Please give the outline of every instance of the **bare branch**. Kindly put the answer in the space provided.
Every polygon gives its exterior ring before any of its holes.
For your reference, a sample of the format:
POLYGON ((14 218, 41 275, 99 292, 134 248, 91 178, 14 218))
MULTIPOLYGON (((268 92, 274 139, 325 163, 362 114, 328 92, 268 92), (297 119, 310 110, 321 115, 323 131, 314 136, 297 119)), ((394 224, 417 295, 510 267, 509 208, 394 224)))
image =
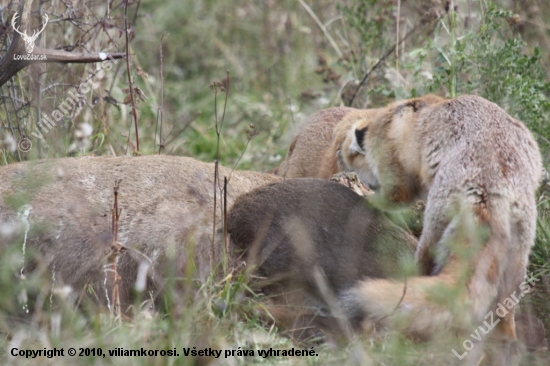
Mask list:
POLYGON ((135 128, 136 140, 136 148, 135 152, 140 153, 139 136, 137 114, 134 95, 134 91, 132 79, 130 66, 129 45, 129 32, 127 15, 128 3, 126 0, 125 4, 124 15, 125 37, 126 42, 125 45, 125 49, 127 72, 129 87, 130 102, 132 109, 131 115, 132 113, 135 128))
MULTIPOLYGON (((396 51, 397 47, 406 40, 412 35, 418 31, 424 29, 432 24, 435 24, 435 20, 437 20, 443 15, 436 13, 435 15, 430 13, 424 17, 421 21, 404 36, 396 42, 393 46, 389 48, 386 52, 376 63, 376 64, 367 71, 355 90, 355 91, 349 102, 349 106, 351 106, 361 88, 367 81, 372 72, 373 72, 390 56, 396 51)), ((435 29, 432 26, 430 33, 435 29)))
MULTIPOLYGON (((0 60, 0 87, 4 84, 19 72, 27 66, 33 63, 91 63, 104 61, 107 57, 115 59, 120 59, 125 57, 125 53, 113 53, 109 54, 103 53, 80 53, 49 49, 44 49, 36 46, 32 48, 32 52, 27 52, 25 45, 26 32, 19 32, 18 29, 24 28, 28 22, 30 15, 32 0, 21 1, 19 8, 12 20, 13 27, 16 31, 7 52, 0 60), (24 59, 17 59, 16 55, 29 55, 24 59), (18 17, 20 20, 19 28, 14 25, 18 17)), ((45 14, 42 30, 39 32, 32 35, 37 36, 44 28, 48 18, 45 14)))
POLYGON ((40 62, 49 63, 53 62, 58 63, 92 63, 105 61, 107 58, 120 59, 125 58, 125 53, 120 52, 112 53, 106 53, 102 52, 98 53, 82 53, 62 51, 61 50, 43 49, 35 46, 35 53, 40 55, 45 54, 48 59, 40 62))

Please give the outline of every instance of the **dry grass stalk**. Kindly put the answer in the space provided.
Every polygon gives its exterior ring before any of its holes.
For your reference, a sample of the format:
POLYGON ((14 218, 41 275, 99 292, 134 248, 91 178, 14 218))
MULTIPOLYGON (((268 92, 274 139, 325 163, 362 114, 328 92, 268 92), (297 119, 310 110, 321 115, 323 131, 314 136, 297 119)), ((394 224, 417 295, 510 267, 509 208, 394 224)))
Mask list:
POLYGON ((110 308, 111 315, 115 315, 117 318, 121 318, 121 312, 119 288, 119 283, 121 278, 118 273, 117 266, 119 255, 126 250, 118 241, 118 236, 120 216, 122 209, 118 209, 118 191, 121 179, 116 179, 113 188, 114 196, 114 201, 113 208, 111 212, 112 218, 112 242, 109 250, 108 257, 107 271, 110 275, 109 286, 111 290, 111 297, 113 300, 113 304, 110 308))

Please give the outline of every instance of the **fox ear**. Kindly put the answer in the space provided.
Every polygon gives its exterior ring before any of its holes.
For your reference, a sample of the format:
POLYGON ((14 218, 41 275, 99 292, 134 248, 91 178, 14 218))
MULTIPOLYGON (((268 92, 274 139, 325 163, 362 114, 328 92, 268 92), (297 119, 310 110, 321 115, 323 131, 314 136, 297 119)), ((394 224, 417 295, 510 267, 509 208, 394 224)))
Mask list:
POLYGON ((363 147, 364 138, 368 128, 368 126, 361 129, 355 129, 351 144, 350 145, 350 150, 353 152, 363 155, 365 155, 365 151, 363 147))

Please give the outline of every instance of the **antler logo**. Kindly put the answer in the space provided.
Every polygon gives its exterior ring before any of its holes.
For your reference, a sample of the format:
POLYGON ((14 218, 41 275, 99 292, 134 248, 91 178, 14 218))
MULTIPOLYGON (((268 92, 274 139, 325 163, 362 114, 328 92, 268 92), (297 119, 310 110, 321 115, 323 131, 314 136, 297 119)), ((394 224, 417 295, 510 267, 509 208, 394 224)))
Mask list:
POLYGON ((12 26, 15 31, 21 35, 25 43, 25 48, 28 54, 32 53, 32 52, 34 48, 34 43, 39 35, 45 28, 48 22, 48 17, 46 13, 43 17, 44 21, 43 26, 41 30, 37 32, 36 29, 33 33, 32 36, 28 36, 26 32, 26 29, 23 33, 16 27, 15 22, 18 17, 18 13, 16 12, 13 17, 12 20, 12 26))

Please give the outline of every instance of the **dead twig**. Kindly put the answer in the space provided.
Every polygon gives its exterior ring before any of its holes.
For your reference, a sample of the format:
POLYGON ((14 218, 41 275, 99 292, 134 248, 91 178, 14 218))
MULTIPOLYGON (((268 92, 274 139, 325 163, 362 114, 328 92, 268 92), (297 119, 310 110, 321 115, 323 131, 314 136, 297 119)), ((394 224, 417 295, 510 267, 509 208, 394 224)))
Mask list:
POLYGON ((210 266, 212 270, 213 268, 214 263, 213 263, 215 252, 215 248, 214 243, 215 245, 216 225, 216 218, 217 196, 217 190, 218 168, 218 160, 215 161, 215 166, 213 186, 214 193, 213 202, 214 205, 213 210, 213 217, 212 238, 211 245, 210 266))
POLYGON ((118 236, 120 216, 122 209, 118 209, 118 191, 121 180, 115 180, 113 189, 114 195, 114 204, 111 212, 112 224, 112 241, 107 258, 106 275, 110 274, 108 283, 111 290, 111 298, 114 303, 110 307, 111 316, 116 315, 116 317, 120 319, 121 315, 121 309, 119 285, 121 278, 118 273, 117 265, 120 254, 125 251, 125 247, 118 242, 118 236))
POLYGON ((432 18, 427 17, 426 19, 423 19, 403 37, 396 42, 393 46, 389 48, 386 52, 376 63, 376 64, 367 71, 357 87, 353 95, 350 100, 349 105, 351 106, 361 88, 366 82, 371 74, 390 56, 396 51, 397 47, 411 36, 417 32, 418 30, 426 28, 428 25, 433 24, 435 20, 439 19, 441 17, 438 13, 436 16, 432 18))
POLYGON ((140 150, 139 141, 139 135, 138 128, 137 115, 134 96, 134 91, 131 73, 130 67, 129 46, 129 34, 127 14, 128 6, 128 0, 125 3, 125 10, 124 14, 125 18, 124 20, 125 30, 125 37, 126 41, 125 48, 126 62, 129 85, 130 101, 132 109, 131 113, 133 117, 135 127, 136 141, 136 148, 135 153, 139 154, 140 150))
POLYGON ((224 257, 224 263, 226 263, 227 256, 229 249, 228 233, 227 224, 227 193, 228 181, 227 177, 224 176, 224 182, 223 195, 224 193, 223 202, 223 226, 224 246, 225 250, 224 257))
MULTIPOLYGON (((20 33, 15 32, 11 43, 5 55, 0 60, 0 87, 8 81, 24 68, 31 64, 38 63, 90 63, 101 62, 106 59, 107 54, 103 53, 85 53, 69 52, 61 50, 45 49, 34 45, 32 52, 27 53, 25 47, 25 43, 20 33), (36 57, 27 57, 30 59, 18 59, 14 56, 21 54, 28 54, 36 57)), ((18 10, 20 15, 19 28, 25 29, 29 23, 32 1, 21 1, 18 10)), ((115 59, 120 59, 125 57, 126 53, 110 53, 109 57, 115 59)))
MULTIPOLYGON (((164 37, 166 34, 164 31, 160 39, 159 54, 160 52, 160 81, 161 85, 160 86, 160 105, 158 109, 157 120, 157 126, 160 118, 159 141, 159 148, 158 152, 160 156, 160 154, 162 149, 165 145, 162 139, 163 117, 163 103, 164 99, 163 86, 163 46, 162 42, 164 37)), ((154 141, 156 141, 156 127, 155 130, 155 137, 154 141)))
POLYGON ((219 148, 221 136, 221 132, 225 116, 227 104, 230 82, 229 71, 227 71, 226 79, 221 82, 217 81, 212 83, 210 87, 214 92, 214 101, 215 123, 215 130, 217 137, 216 152, 215 167, 213 187, 214 191, 213 221, 210 262, 211 269, 213 269, 213 262, 215 251, 214 242, 215 244, 216 224, 217 192, 219 177, 218 169, 219 165, 219 148), (217 96, 219 92, 225 92, 225 98, 223 111, 221 119, 218 119, 217 106, 217 96))
POLYGON ((237 161, 230 172, 228 180, 230 180, 233 172, 236 168, 240 161, 244 155, 250 142, 253 138, 259 134, 259 131, 256 130, 256 126, 254 124, 250 124, 248 129, 247 132, 247 140, 246 144, 237 161))
MULTIPOLYGON (((181 129, 177 130, 173 137, 169 140, 164 142, 163 144, 163 148, 165 148, 171 143, 179 137, 191 124, 193 122, 197 119, 200 114, 200 112, 196 112, 195 114, 191 116, 188 120, 184 122, 184 126, 181 129)), ((175 125, 167 135, 165 139, 166 140, 173 132, 175 125)))
POLYGON ((407 289, 407 278, 405 278, 404 283, 403 292, 401 297, 399 301, 391 313, 381 318, 379 321, 380 322, 390 316, 394 315, 404 299, 407 289))

